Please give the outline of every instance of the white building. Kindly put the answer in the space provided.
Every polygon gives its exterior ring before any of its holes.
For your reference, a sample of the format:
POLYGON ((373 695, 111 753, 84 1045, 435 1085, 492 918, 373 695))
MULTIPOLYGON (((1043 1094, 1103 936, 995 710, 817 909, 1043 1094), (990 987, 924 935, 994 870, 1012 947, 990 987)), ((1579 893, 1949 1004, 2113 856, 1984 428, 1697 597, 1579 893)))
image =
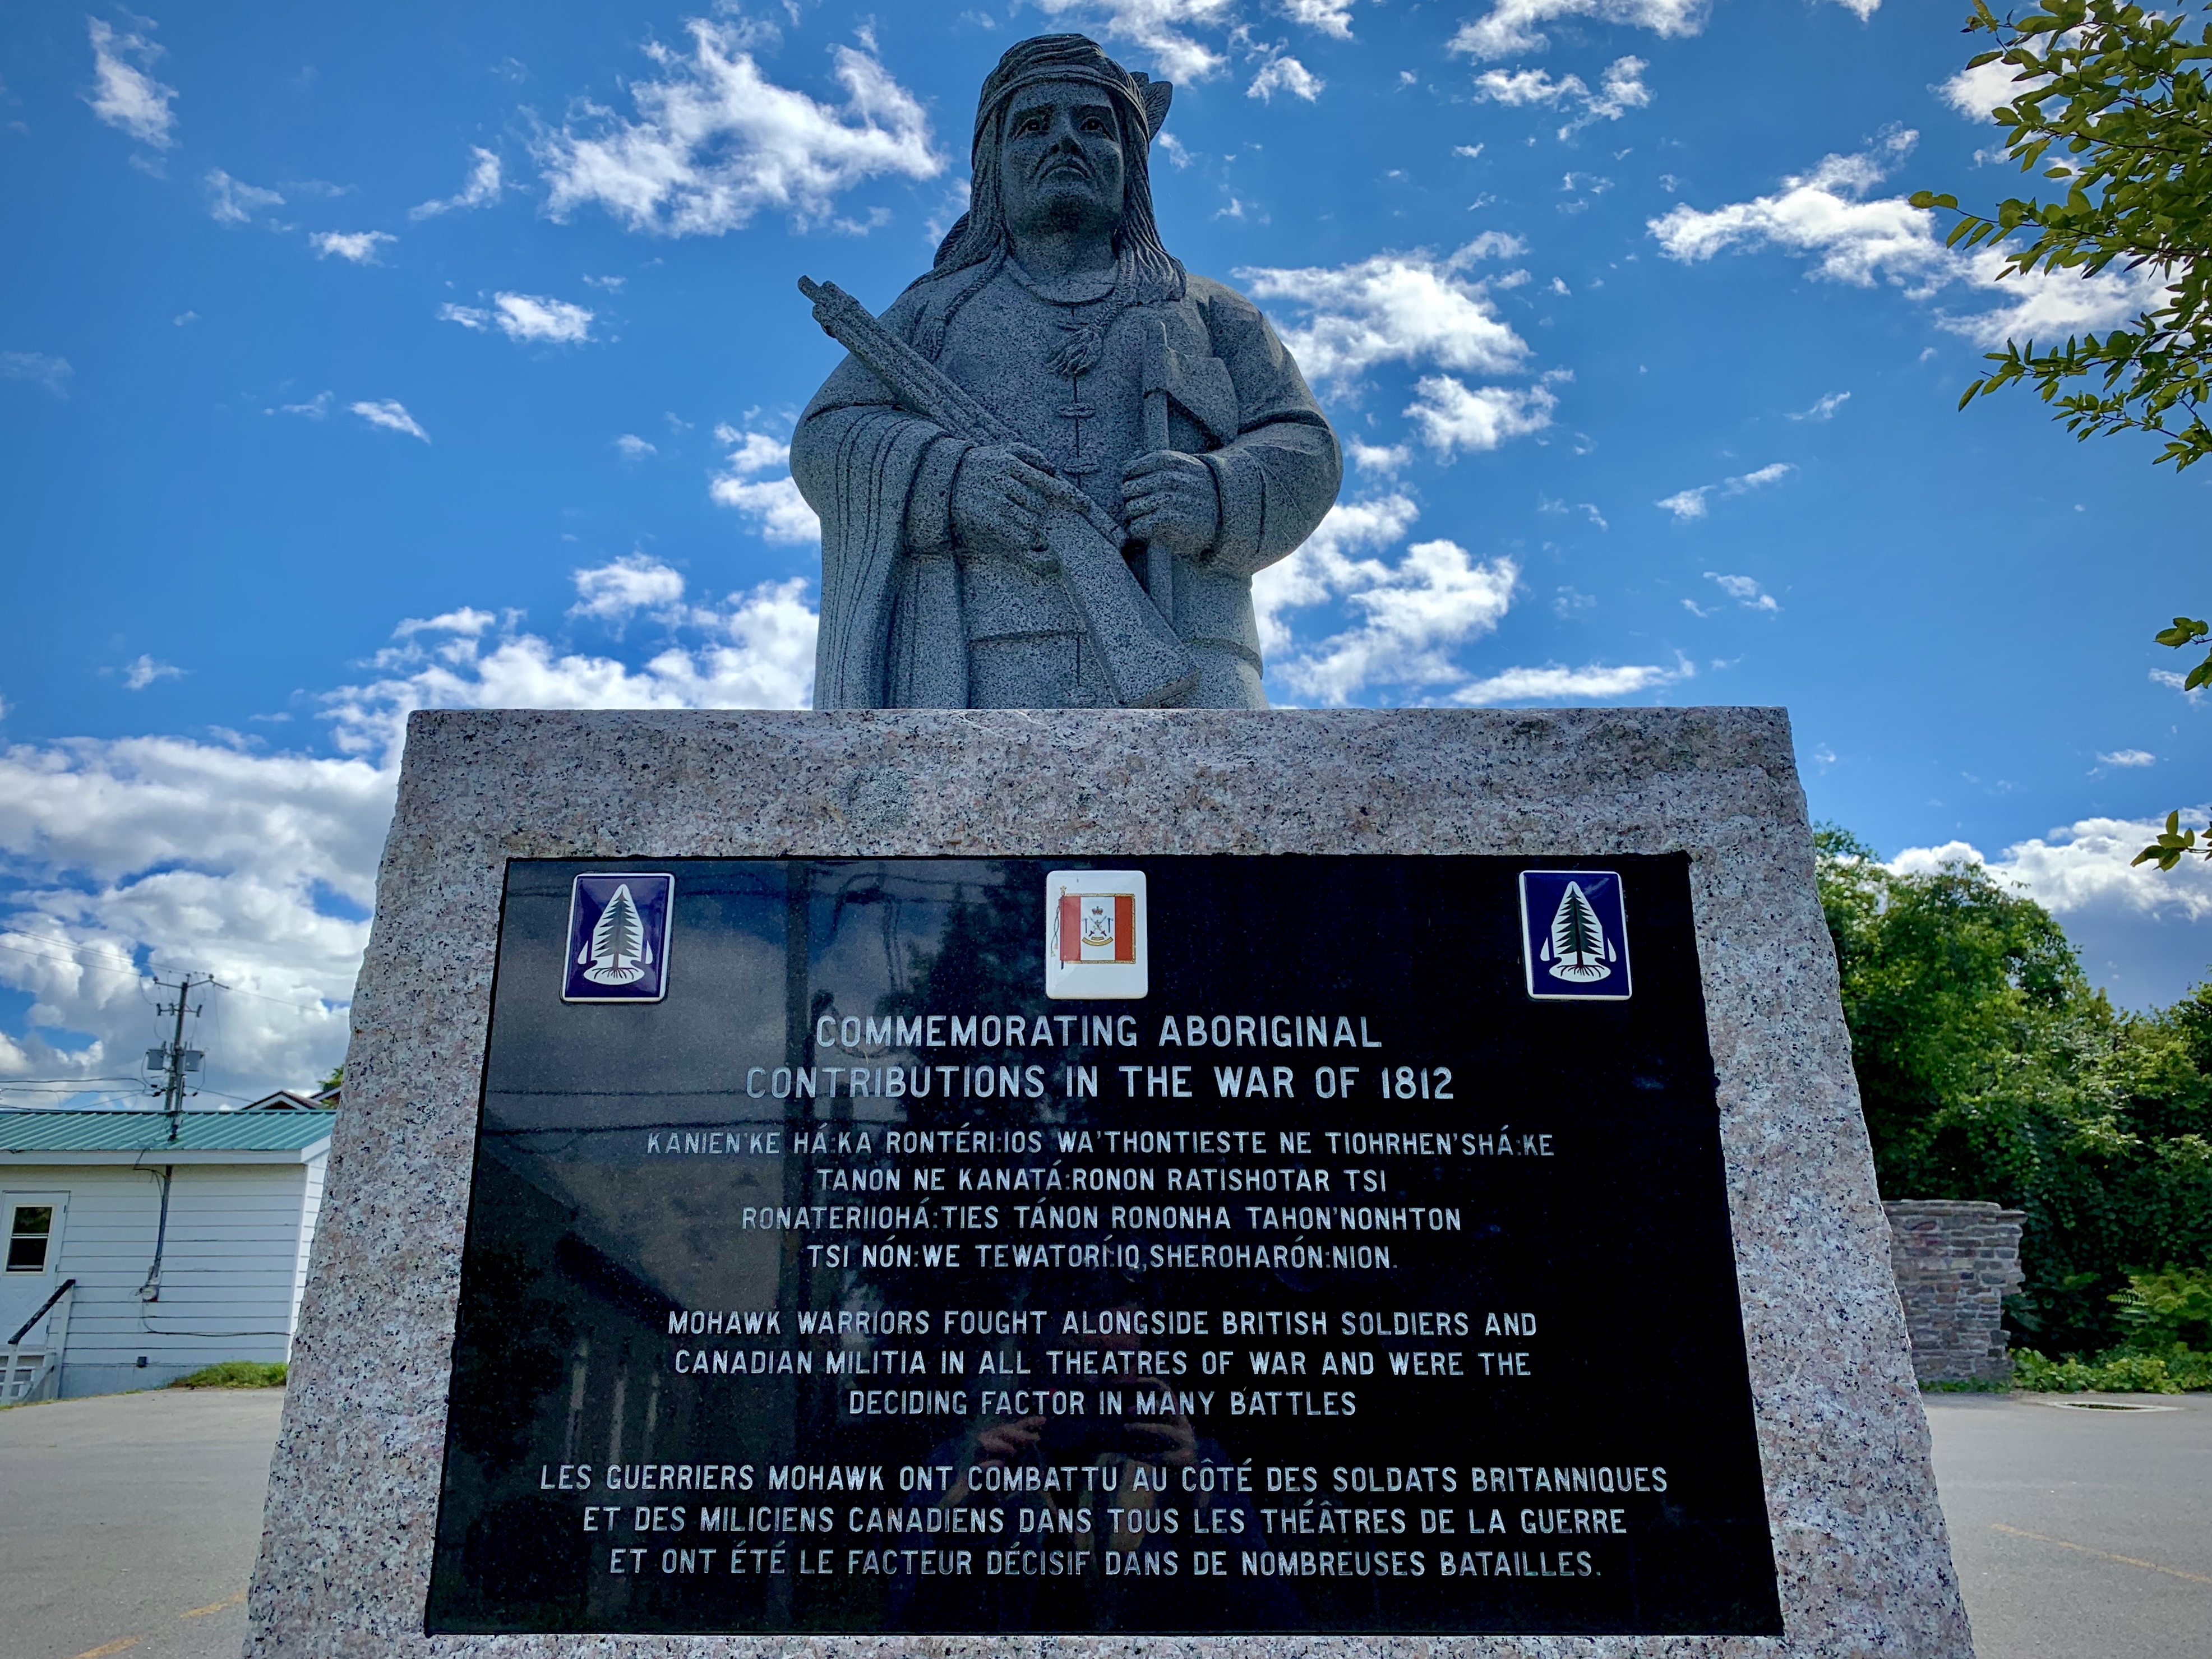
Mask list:
POLYGON ((0 1279, 0 1399, 69 1397, 160 1386, 217 1360, 283 1361, 288 1358, 322 1193, 333 1115, 294 1095, 276 1095, 249 1109, 182 1112, 174 1123, 159 1110, 0 1110, 0 1229, 7 1255, 0 1279))

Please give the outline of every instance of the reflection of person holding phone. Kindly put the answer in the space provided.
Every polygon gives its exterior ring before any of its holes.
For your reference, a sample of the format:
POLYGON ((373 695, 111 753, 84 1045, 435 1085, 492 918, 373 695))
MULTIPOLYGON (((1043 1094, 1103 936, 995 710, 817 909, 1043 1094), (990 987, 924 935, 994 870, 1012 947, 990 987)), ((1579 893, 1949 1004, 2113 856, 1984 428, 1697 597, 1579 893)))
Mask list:
MULTIPOLYGON (((1187 1413, 1158 1416, 1024 1418, 986 1420, 933 1456, 961 1471, 943 1504, 992 1505, 1005 1512, 1005 1531, 975 1535, 980 1549, 1059 1552, 1072 1562, 1079 1552, 1085 1570, 1058 1575, 895 1579, 886 1617, 891 1627, 1022 1631, 1272 1630, 1295 1628, 1298 1603, 1279 1579, 1199 1577, 1192 1571, 1192 1556, 1200 1548, 1262 1548, 1267 1542, 1254 1500, 1223 1480, 1190 1480, 1184 1472, 1200 1466, 1231 1469, 1235 1462, 1218 1443, 1200 1437, 1187 1413), (1096 1470, 1071 1492, 979 1492, 970 1486, 971 1471, 1032 1467, 1096 1470), (1089 1524, 1072 1532, 1058 1530, 1055 1511, 1074 1511, 1089 1524), (1118 1552, 1120 1571, 1108 1572, 1103 1555, 1118 1552), (1165 1552, 1174 1553, 1177 1571, 1164 1572, 1165 1552), (1208 1530, 1194 1529, 1200 1515, 1208 1530)), ((1088 1346, 1133 1352, 1141 1339, 1119 1333, 1085 1338, 1088 1346)), ((1168 1403, 1174 1395, 1158 1376, 1131 1376, 1125 1393, 1158 1393, 1168 1403)), ((909 1534, 907 1547, 942 1547, 945 1537, 909 1534)))

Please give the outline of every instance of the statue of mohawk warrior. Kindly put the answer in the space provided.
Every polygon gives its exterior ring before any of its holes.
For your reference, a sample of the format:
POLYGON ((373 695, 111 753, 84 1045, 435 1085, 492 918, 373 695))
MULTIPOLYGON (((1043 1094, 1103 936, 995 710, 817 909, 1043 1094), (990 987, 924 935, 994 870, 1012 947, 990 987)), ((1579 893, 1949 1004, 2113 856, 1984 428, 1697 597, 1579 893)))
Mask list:
POLYGON ((1250 577, 1301 544, 1332 505, 1342 475, 1339 446, 1294 362, 1256 307, 1222 284, 1189 273, 1164 249, 1152 211, 1146 152, 1169 112, 1172 87, 1125 70, 1088 37, 1064 33, 1023 41, 1006 52, 981 87, 975 125, 970 209, 943 239, 933 265, 878 319, 832 285, 801 281, 823 325, 852 351, 814 396, 793 439, 793 478, 823 520, 822 615, 814 696, 817 707, 1266 707, 1250 577))

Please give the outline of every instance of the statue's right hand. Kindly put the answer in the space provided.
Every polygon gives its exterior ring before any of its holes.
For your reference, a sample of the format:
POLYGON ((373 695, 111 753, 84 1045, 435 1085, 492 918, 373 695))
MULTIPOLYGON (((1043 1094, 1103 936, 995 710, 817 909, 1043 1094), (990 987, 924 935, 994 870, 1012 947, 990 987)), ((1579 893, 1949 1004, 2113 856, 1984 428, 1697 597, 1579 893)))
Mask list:
POLYGON ((963 458, 954 477, 951 495, 952 527, 959 544, 969 550, 1023 556, 1046 545, 1043 530, 1046 514, 1057 491, 1045 456, 1028 445, 972 447, 963 458))

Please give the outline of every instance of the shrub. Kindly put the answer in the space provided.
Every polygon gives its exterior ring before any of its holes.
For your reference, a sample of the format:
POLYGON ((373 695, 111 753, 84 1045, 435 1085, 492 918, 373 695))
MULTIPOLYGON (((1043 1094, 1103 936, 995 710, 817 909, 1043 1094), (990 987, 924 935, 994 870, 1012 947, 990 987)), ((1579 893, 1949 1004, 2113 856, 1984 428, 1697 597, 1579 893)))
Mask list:
POLYGON ((2055 1362, 2031 1350, 2014 1353, 2014 1386, 2023 1390, 2042 1392, 2101 1392, 2167 1394, 2212 1389, 2212 1353, 2198 1352, 2178 1345, 2162 1353, 2143 1353, 2117 1348, 2090 1362, 2071 1355, 2055 1362))
POLYGON ((286 1382, 289 1367, 284 1363, 269 1363, 232 1360, 210 1364, 171 1382, 168 1387, 185 1389, 242 1389, 283 1388, 286 1382))
POLYGON ((2129 1274, 2129 1286, 2110 1298, 2120 1306, 2119 1322, 2127 1334, 2127 1346, 2136 1351, 2154 1352, 2197 1338, 2212 1348, 2212 1269, 2192 1271, 2172 1266, 2158 1273, 2129 1274))

